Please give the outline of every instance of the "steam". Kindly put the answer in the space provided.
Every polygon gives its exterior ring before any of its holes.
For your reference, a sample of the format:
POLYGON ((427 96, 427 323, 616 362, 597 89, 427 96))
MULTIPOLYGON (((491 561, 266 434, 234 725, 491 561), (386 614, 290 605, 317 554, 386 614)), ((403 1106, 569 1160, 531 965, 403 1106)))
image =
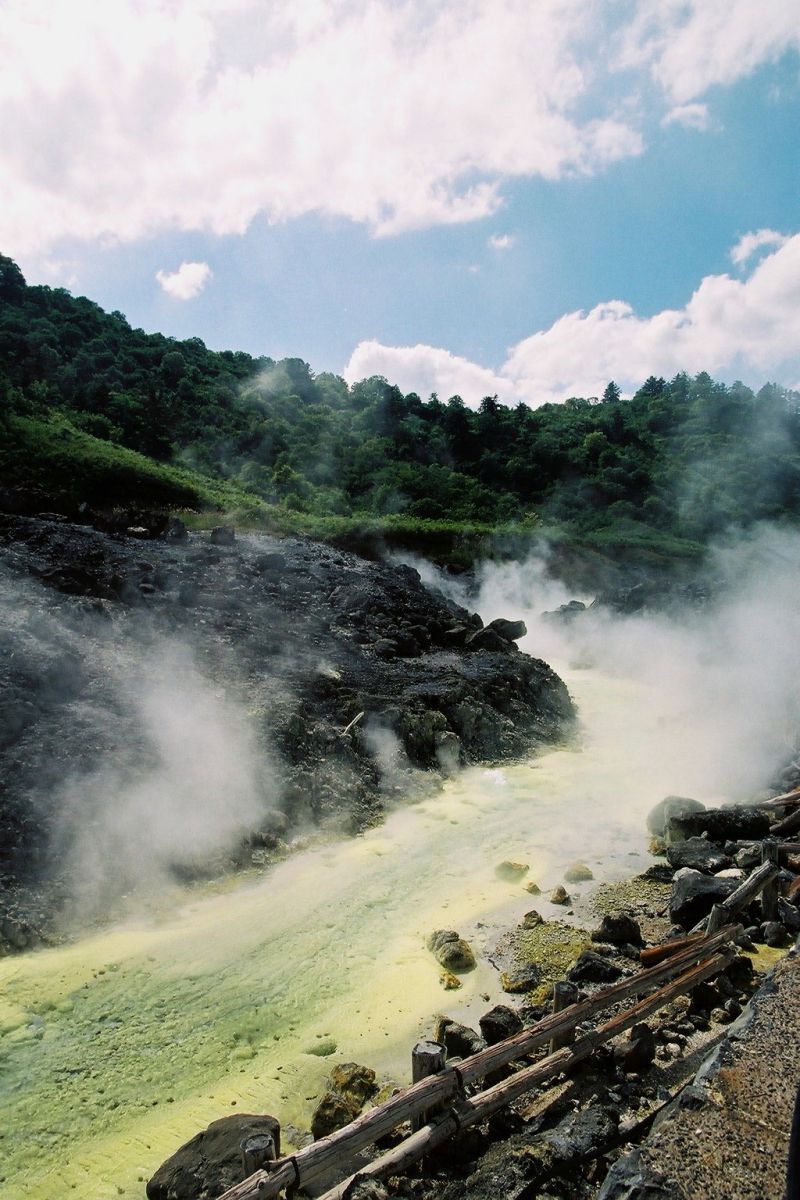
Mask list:
POLYGON ((749 536, 714 550, 709 567, 716 597, 699 610, 683 605, 667 612, 620 616, 600 606, 587 609, 570 622, 541 616, 573 598, 591 601, 553 578, 542 559, 484 569, 478 606, 485 620, 499 615, 524 616, 529 632, 520 647, 566 673, 590 670, 630 682, 631 697, 621 729, 600 717, 586 733, 586 750, 596 741, 619 738, 618 803, 640 807, 668 793, 691 795, 706 802, 754 800, 796 752, 800 730, 800 606, 796 603, 800 576, 800 534, 775 527, 761 527, 749 536))

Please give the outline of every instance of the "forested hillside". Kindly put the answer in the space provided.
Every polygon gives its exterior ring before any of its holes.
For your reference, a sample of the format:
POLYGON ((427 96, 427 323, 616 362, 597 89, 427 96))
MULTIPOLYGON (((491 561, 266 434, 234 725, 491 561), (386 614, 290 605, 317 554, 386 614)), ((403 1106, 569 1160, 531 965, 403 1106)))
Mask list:
POLYGON ((15 263, 0 256, 0 396, 3 418, 0 464, 4 483, 76 494, 83 487, 92 503, 134 501, 191 506, 222 505, 245 493, 290 514, 531 527, 547 527, 600 545, 651 544, 686 552, 723 529, 765 518, 795 519, 800 513, 800 395, 769 383, 756 393, 740 383, 724 386, 705 374, 647 379, 631 400, 623 400, 612 381, 601 398, 568 398, 560 405, 506 407, 488 396, 474 412, 459 397, 422 399, 376 377, 349 386, 333 373, 314 374, 299 358, 278 362, 237 351, 212 352, 197 337, 181 341, 131 328, 124 316, 60 289, 28 286, 15 263))

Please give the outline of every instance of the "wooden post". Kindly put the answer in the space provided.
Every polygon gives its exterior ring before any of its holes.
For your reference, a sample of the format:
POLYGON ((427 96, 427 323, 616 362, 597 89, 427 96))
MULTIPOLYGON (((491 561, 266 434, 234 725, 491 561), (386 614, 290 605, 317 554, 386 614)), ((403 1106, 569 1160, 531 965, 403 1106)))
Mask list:
MULTIPOLYGON (((347 1126, 299 1150, 295 1156, 279 1159, 269 1171, 257 1170, 251 1177, 229 1189, 220 1200, 273 1200, 284 1188, 298 1185, 302 1187, 322 1175, 341 1166, 343 1160, 383 1137, 405 1119, 457 1102, 462 1086, 475 1083, 510 1062, 548 1044, 551 1038, 627 999, 644 995, 684 972, 701 959, 706 959, 704 970, 709 966, 708 959, 743 932, 741 926, 729 926, 712 936, 701 938, 669 959, 631 977, 626 977, 560 1014, 553 1014, 496 1045, 487 1048, 465 1059, 455 1068, 423 1079, 379 1106, 363 1113, 347 1126)), ((562 1056, 568 1057, 563 1070, 575 1061, 569 1049, 561 1049, 556 1056, 561 1070, 562 1056)))
POLYGON ((726 924, 730 921, 730 912, 721 904, 714 904, 708 918, 705 929, 707 935, 715 933, 726 924))
MULTIPOLYGON (((430 1040, 425 1040, 417 1043, 412 1050, 412 1084, 436 1074, 444 1069, 446 1057, 446 1048, 440 1043, 430 1040)), ((428 1122, 429 1110, 411 1118, 412 1133, 428 1122)))
POLYGON ((264 1167, 267 1163, 275 1160, 277 1156, 275 1141, 270 1133, 251 1135, 240 1142, 240 1148, 242 1156, 242 1167, 245 1179, 260 1168, 264 1167))
MULTIPOLYGON (((565 1048, 468 1100, 463 1100, 456 1108, 443 1113, 397 1146, 388 1151, 358 1172, 358 1178, 378 1178, 401 1172, 440 1145, 459 1130, 483 1121, 539 1084, 583 1061, 600 1045, 644 1020, 673 999, 727 967, 735 956, 735 951, 731 947, 707 959, 658 992, 579 1039, 572 1049, 565 1048)), ((323 1195, 319 1200, 345 1200, 355 1176, 351 1176, 323 1195)), ((219 1200, 234 1200, 226 1195, 219 1200)))
MULTIPOLYGON (((763 888, 761 897, 762 913, 765 921, 773 921, 777 919, 778 911, 778 901, 777 868, 774 876, 763 888)), ((762 843, 762 864, 771 863, 778 867, 778 842, 773 838, 766 838, 762 843)))
MULTIPOLYGON (((567 981, 559 981, 553 984, 553 1014, 559 1013, 577 1001, 578 990, 575 984, 567 981)), ((552 1038, 550 1042, 550 1054, 563 1046, 572 1044, 575 1039, 575 1029, 573 1027, 562 1034, 552 1038)))

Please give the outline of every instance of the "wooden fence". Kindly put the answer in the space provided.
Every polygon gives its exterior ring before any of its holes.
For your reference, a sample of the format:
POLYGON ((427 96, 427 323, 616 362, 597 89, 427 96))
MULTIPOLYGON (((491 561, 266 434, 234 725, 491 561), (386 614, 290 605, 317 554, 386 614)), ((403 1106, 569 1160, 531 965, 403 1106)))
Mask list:
MULTIPOLYGON (((324 1195, 323 1200, 342 1200, 356 1178, 376 1177, 404 1169, 440 1145, 460 1130, 482 1121, 543 1082, 589 1057, 598 1047, 642 1021, 679 996, 727 967, 737 954, 732 944, 743 933, 741 926, 729 924, 715 932, 665 944, 658 949, 660 961, 578 1003, 574 1003, 497 1044, 422 1079, 380 1105, 365 1112, 349 1124, 292 1155, 264 1165, 226 1192, 219 1200, 268 1200, 284 1190, 303 1186, 331 1172, 345 1170, 355 1154, 379 1140, 407 1120, 414 1131, 397 1146, 324 1195), (547 1045, 551 1048, 546 1057, 468 1098, 465 1089, 547 1045), (641 996, 647 997, 573 1041, 575 1028, 614 1006, 641 996)), ((761 867, 761 879, 769 874, 761 867)))

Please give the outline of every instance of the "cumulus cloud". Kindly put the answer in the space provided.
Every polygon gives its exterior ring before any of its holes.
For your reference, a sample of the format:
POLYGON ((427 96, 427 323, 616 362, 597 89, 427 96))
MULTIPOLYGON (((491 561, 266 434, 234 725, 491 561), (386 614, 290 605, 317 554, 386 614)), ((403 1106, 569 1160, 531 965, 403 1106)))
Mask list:
POLYGON ((352 379, 382 373, 406 390, 435 391, 444 399, 456 390, 472 406, 490 392, 509 404, 521 400, 533 406, 577 396, 599 396, 610 378, 630 393, 651 374, 670 377, 680 371, 767 376, 791 386, 800 370, 800 234, 785 238, 768 230, 743 238, 734 249, 737 262, 744 262, 756 248, 774 245, 773 253, 763 256, 743 279, 724 274, 704 277, 684 308, 663 310, 649 317, 638 315, 630 304, 618 299, 605 302, 588 311, 566 313, 547 329, 536 332, 512 347, 505 362, 496 372, 432 347, 392 348, 373 342, 361 344, 352 355, 346 374, 352 379))
POLYGON ((730 255, 732 261, 735 265, 740 266, 747 262, 755 253, 766 247, 779 247, 784 245, 790 238, 778 232, 768 229, 763 229, 758 231, 746 233, 731 250, 730 255))
POLYGON ((699 103, 693 103, 673 107, 665 115, 661 122, 662 126, 666 127, 672 124, 678 124, 684 127, 704 132, 709 126, 709 113, 707 105, 699 103))
POLYGON ((746 76, 765 63, 775 61, 787 51, 800 49, 800 7, 797 0, 710 0, 638 0, 633 18, 624 35, 619 65, 627 67, 645 67, 676 104, 686 105, 715 85, 729 85, 746 76))
POLYGON ((359 343, 342 373, 349 383, 376 375, 384 376, 406 393, 413 391, 425 399, 434 391, 442 400, 458 394, 468 403, 477 404, 484 396, 497 394, 501 400, 510 403, 514 400, 514 387, 509 379, 443 349, 420 344, 408 347, 390 347, 373 340, 359 343))
POLYGON ((212 271, 206 262, 188 262, 184 261, 174 273, 167 273, 160 269, 156 274, 156 278, 164 292, 174 299, 183 301, 192 299, 199 295, 212 275, 212 271))
POLYGON ((0 11, 4 66, 0 79, 0 176, 4 180, 0 244, 13 254, 43 252, 60 238, 129 240, 173 229, 242 234, 258 214, 280 222, 315 210, 365 223, 377 234, 484 218, 499 209, 504 179, 533 176, 549 179, 596 171, 642 150, 641 132, 595 78, 598 49, 611 36, 598 9, 576 0, 474 0, 467 6, 441 0, 339 0, 331 4, 286 4, 273 0, 136 0, 55 5, 48 0, 5 0, 0 11))

